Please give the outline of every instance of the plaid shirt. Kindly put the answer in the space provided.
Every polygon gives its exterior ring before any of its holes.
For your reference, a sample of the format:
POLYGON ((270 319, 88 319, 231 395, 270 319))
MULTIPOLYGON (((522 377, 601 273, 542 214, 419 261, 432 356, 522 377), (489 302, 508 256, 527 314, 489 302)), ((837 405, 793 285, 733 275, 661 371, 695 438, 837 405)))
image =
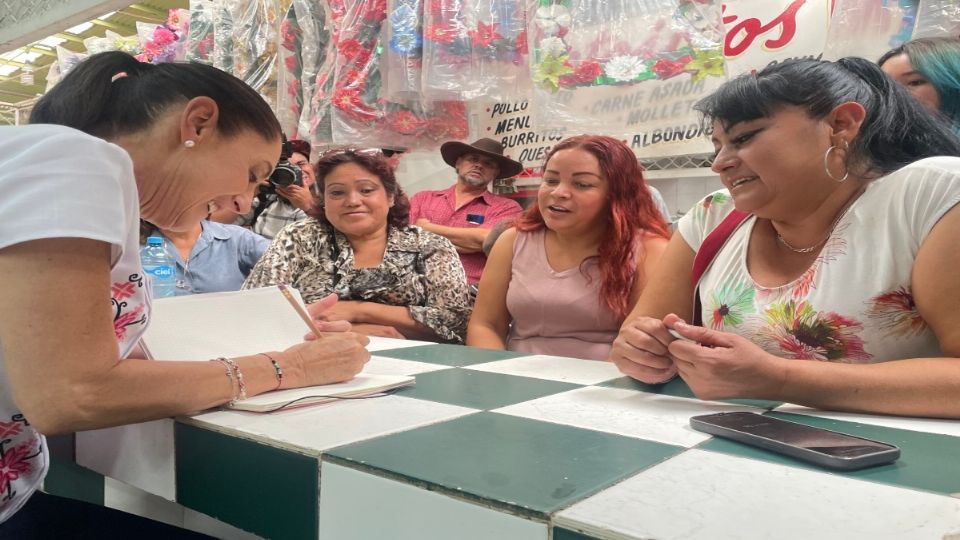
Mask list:
MULTIPOLYGON (((415 224, 418 218, 426 218, 431 222, 439 225, 463 228, 480 228, 489 229, 501 222, 514 219, 522 213, 522 207, 512 199, 487 192, 475 198, 459 208, 455 208, 456 200, 455 185, 447 189, 434 191, 422 191, 411 197, 410 223, 415 224)), ((474 253, 458 253, 470 284, 478 283, 486 262, 486 256, 481 252, 474 253)))

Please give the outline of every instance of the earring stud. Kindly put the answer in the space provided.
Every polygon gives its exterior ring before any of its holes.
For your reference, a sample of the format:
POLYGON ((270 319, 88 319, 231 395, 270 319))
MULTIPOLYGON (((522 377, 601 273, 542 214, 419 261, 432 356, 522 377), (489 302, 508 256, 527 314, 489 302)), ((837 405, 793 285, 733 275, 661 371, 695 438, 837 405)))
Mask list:
POLYGON ((196 144, 197 143, 193 140, 189 139, 185 141, 184 141, 183 145, 187 148, 193 148, 196 144))

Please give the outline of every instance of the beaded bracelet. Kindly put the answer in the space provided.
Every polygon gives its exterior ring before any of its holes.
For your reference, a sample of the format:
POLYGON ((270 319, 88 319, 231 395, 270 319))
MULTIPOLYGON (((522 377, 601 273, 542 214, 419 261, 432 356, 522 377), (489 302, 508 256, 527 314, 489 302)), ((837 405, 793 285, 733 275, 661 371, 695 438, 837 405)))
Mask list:
POLYGON ((258 353, 269 359, 275 371, 276 378, 277 380, 277 384, 274 390, 278 389, 282 386, 283 373, 282 369, 279 363, 270 355, 266 353, 258 353))
POLYGON ((234 390, 234 378, 233 369, 229 362, 227 362, 225 358, 216 358, 209 361, 215 361, 219 362, 223 365, 231 387, 231 391, 233 394, 233 396, 228 403, 228 405, 232 405, 236 402, 238 398, 237 391, 234 390))
POLYGON ((217 359, 229 365, 232 369, 235 377, 237 381, 239 390, 234 402, 238 400, 247 399, 246 388, 242 372, 236 362, 229 358, 221 357, 217 359))

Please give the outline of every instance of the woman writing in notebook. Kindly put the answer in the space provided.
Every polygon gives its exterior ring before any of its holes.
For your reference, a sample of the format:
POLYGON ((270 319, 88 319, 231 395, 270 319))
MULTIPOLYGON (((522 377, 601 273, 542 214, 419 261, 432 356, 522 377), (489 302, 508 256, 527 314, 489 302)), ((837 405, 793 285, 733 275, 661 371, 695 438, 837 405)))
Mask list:
POLYGON ((637 299, 668 241, 667 226, 644 183, 642 171, 631 149, 612 137, 585 135, 565 139, 552 148, 547 155, 537 199, 515 226, 501 235, 490 253, 480 284, 476 305, 469 324, 467 345, 599 360, 605 360, 620 324, 637 299))
POLYGON ((809 60, 782 63, 730 81, 697 106, 713 124, 713 144, 718 152, 712 166, 727 189, 708 196, 683 217, 657 270, 615 341, 611 358, 623 372, 646 383, 662 383, 677 374, 703 399, 756 398, 797 403, 818 408, 890 414, 960 418, 960 284, 955 275, 960 259, 960 144, 947 125, 932 116, 875 65, 862 59, 848 58, 833 62, 809 60), (700 310, 693 313, 695 289, 700 310), (704 326, 688 324, 697 315, 704 326))
POLYGON ((266 354, 198 361, 124 361, 138 352, 136 343, 151 319, 151 304, 138 258, 139 216, 162 228, 181 231, 193 226, 214 207, 236 206, 238 212, 246 211, 248 185, 268 177, 280 155, 280 125, 259 94, 237 79, 211 67, 197 64, 144 64, 121 52, 94 55, 79 65, 35 105, 29 126, 0 127, 0 273, 4 280, 0 306, 0 538, 177 538, 189 534, 168 526, 101 507, 43 494, 37 490, 46 472, 48 457, 45 435, 107 427, 168 417, 223 405, 232 400, 282 388, 338 382, 353 378, 369 357, 364 336, 343 331, 266 354))
POLYGON ((280 232, 247 279, 244 289, 285 282, 297 288, 307 303, 336 292, 339 302, 320 316, 327 321, 349 321, 356 332, 391 337, 435 340, 462 343, 470 307, 469 292, 464 271, 454 247, 447 239, 408 224, 409 202, 399 186, 389 163, 379 152, 343 149, 329 151, 321 156, 315 167, 321 199, 312 214, 314 218, 289 225, 280 232))

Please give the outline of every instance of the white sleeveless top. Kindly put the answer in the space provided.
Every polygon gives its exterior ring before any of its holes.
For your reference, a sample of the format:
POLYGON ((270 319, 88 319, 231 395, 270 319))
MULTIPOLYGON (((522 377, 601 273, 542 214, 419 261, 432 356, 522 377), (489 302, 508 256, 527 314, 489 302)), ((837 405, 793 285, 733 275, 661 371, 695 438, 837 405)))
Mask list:
MULTIPOLYGON (((910 358, 943 356, 936 338, 913 304, 911 273, 919 248, 938 220, 960 201, 960 157, 936 157, 918 161, 868 184, 864 193, 853 203, 839 222, 811 267, 794 282, 770 289, 757 284, 748 273, 746 262, 747 245, 757 218, 751 216, 734 232, 701 279, 700 290, 704 326, 745 336, 775 356, 796 359, 811 359, 853 363, 867 363, 910 358)), ((696 251, 709 233, 718 226, 734 207, 729 191, 722 190, 709 195, 680 220, 678 230, 687 243, 696 251)))

